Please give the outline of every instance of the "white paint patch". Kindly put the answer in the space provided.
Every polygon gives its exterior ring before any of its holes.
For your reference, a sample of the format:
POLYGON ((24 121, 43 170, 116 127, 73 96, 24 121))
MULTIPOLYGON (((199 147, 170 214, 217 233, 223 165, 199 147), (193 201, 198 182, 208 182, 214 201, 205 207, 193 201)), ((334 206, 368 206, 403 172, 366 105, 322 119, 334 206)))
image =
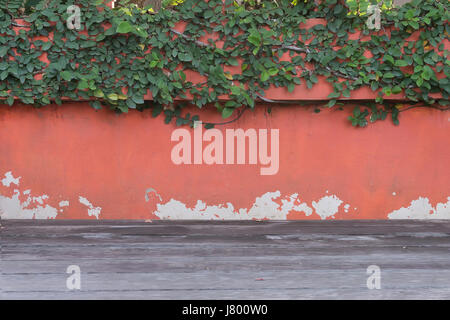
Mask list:
POLYGON ((32 200, 34 203, 37 202, 40 204, 44 204, 42 203, 49 198, 47 195, 41 195, 43 196, 33 197, 32 196, 32 200))
MULTIPOLYGON (((13 195, 10 197, 0 194, 0 219, 55 219, 58 213, 58 209, 46 203, 49 199, 49 196, 45 194, 41 195, 32 195, 31 190, 27 189, 22 192, 17 188, 12 189, 14 185, 18 187, 21 177, 15 178, 10 170, 1 181, 2 185, 13 190, 13 195), (26 200, 22 200, 26 195, 26 200)), ((99 207, 94 207, 85 197, 80 197, 80 202, 88 207, 88 216, 94 216, 98 219, 102 209, 99 207)), ((63 208, 69 206, 69 201, 59 201, 59 212, 63 212, 63 208)), ((11 194, 9 190, 8 194, 11 194)))
POLYGON ((334 216, 338 211, 339 210, 339 206, 344 202, 334 195, 330 195, 332 196, 326 196, 322 198, 317 202, 313 201, 312 205, 316 211, 316 213, 320 216, 322 220, 325 220, 326 218, 334 216))
POLYGON ((348 213, 350 206, 349 204, 345 204, 344 206, 344 210, 347 214, 348 213))
POLYGON ((8 187, 10 187, 11 184, 19 185, 19 181, 21 178, 22 177, 14 178, 11 171, 10 171, 5 174, 5 178, 1 179, 3 186, 8 187))
MULTIPOLYGON (((32 196, 31 194, 31 190, 26 190, 21 194, 27 198, 24 202, 20 200, 21 193, 20 189, 14 188, 12 197, 8 197, 0 194, 0 219, 54 219, 57 215, 57 209, 45 203, 49 199, 48 195, 32 196)), ((5 174, 5 178, 1 179, 3 186, 11 188, 14 185, 19 186, 19 184, 21 177, 15 178, 10 170, 5 174)))
POLYGON ((396 192, 393 192, 392 195, 395 196, 396 196, 396 192))
POLYGON ((148 195, 149 193, 153 193, 158 197, 161 202, 162 200, 161 196, 157 193, 155 189, 151 188, 150 188, 146 190, 145 197, 145 201, 148 202, 150 201, 148 200, 150 200, 148 195))
MULTIPOLYGON (((202 220, 263 220, 267 219, 274 220, 286 220, 289 213, 299 212, 309 216, 313 214, 313 209, 300 199, 297 193, 282 198, 280 190, 273 192, 268 192, 261 196, 257 197, 250 209, 244 208, 235 209, 232 203, 221 204, 217 205, 208 205, 199 199, 193 208, 188 208, 185 204, 180 201, 173 199, 164 204, 158 203, 155 215, 161 219, 202 220)), ((333 195, 322 198, 318 203, 313 202, 313 207, 316 203, 316 213, 323 219, 334 215, 342 201, 333 195)))
POLYGON ((441 219, 446 220, 450 219, 450 195, 447 199, 447 203, 438 203, 435 208, 431 204, 428 198, 420 197, 416 200, 413 200, 407 208, 403 207, 388 214, 388 219, 441 219))
POLYGON ((95 216, 97 220, 98 219, 102 209, 101 207, 95 207, 85 198, 81 196, 79 196, 79 202, 84 205, 88 207, 88 215, 91 216, 95 216))
POLYGON ((30 207, 34 197, 28 196, 26 201, 21 202, 19 198, 20 194, 20 190, 15 190, 15 191, 12 197, 6 197, 0 194, 0 215, 1 219, 52 219, 56 218, 57 214, 57 209, 47 204, 45 206, 42 201, 48 198, 42 197, 44 196, 35 197, 41 199, 42 203, 34 207, 30 207))
POLYGON ((60 201, 59 203, 59 207, 62 207, 60 208, 64 207, 68 207, 69 205, 69 201, 60 201))
POLYGON ((281 199, 281 206, 273 200, 281 198, 280 190, 275 192, 269 192, 256 199, 250 210, 244 209, 240 209, 239 212, 242 215, 247 215, 247 219, 262 219, 285 220, 290 212, 303 212, 306 216, 310 216, 312 214, 312 210, 306 203, 302 203, 297 193, 288 196, 287 199, 281 199))
POLYGON ((59 204, 59 208, 60 206, 59 212, 63 213, 62 212, 65 210, 62 208, 70 206, 69 205, 69 201, 60 201, 59 204))

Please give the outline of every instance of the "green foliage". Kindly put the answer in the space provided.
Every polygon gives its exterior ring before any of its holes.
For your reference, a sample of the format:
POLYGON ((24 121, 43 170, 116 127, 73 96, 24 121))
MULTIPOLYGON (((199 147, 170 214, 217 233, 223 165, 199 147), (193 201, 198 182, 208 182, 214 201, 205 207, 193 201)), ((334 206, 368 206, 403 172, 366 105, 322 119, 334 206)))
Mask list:
MULTIPOLYGON (((16 24, 7 10, 0 8, 0 98, 12 106, 15 97, 23 103, 38 106, 49 105, 53 100, 60 104, 64 96, 74 100, 90 100, 95 109, 108 106, 119 112, 152 108, 154 116, 164 114, 167 123, 175 119, 177 125, 193 124, 199 117, 190 115, 182 116, 183 104, 176 104, 176 98, 186 98, 187 92, 193 97, 192 103, 200 108, 213 104, 224 118, 241 115, 240 109, 254 108, 256 99, 271 102, 264 98, 265 92, 270 86, 284 87, 291 91, 300 84, 310 88, 318 82, 318 76, 324 76, 334 89, 327 106, 332 107, 342 98, 349 97, 352 91, 361 87, 369 87, 375 91, 381 90, 376 104, 385 104, 390 95, 401 93, 412 103, 431 106, 448 104, 450 63, 442 42, 449 39, 448 3, 431 0, 417 0, 398 9, 382 12, 382 24, 392 32, 372 32, 366 28, 366 17, 350 14, 347 6, 336 0, 325 0, 317 7, 313 1, 300 1, 295 5, 290 1, 270 1, 251 10, 227 0, 224 8, 221 0, 187 0, 169 10, 161 10, 156 13, 134 6, 111 9, 104 6, 100 1, 84 0, 72 1, 50 0, 45 8, 38 6, 25 20, 31 24, 16 34, 13 28, 16 24), (83 31, 71 30, 66 27, 67 6, 74 3, 81 7, 83 31), (202 83, 195 84, 187 80, 186 71, 191 70, 204 76, 206 80, 202 83), (299 25, 310 18, 322 18, 328 22, 307 29, 299 25), (217 33, 224 46, 218 47, 214 41, 199 40, 206 33, 217 33), (182 34, 173 28, 180 20, 188 23, 182 34), (349 40, 349 34, 360 31, 363 39, 349 40), (145 103, 144 98, 150 89, 154 101, 145 103), (44 51, 51 65, 38 60, 44 51), (410 39, 411 34, 420 29, 418 41, 410 39), (230 101, 223 103, 219 98, 229 94, 230 101), (438 93, 443 97, 437 102, 433 97, 432 93, 438 93), (289 61, 280 58, 286 54, 290 56, 289 61), (43 41, 51 35, 52 41, 43 41)), ((379 111, 376 106, 356 111, 350 119, 354 125, 363 126, 370 122, 386 118, 387 113, 392 114, 394 122, 398 123, 398 109, 391 106, 379 111)))
POLYGON ((44 4, 49 1, 47 0, 3 0, 0 4, 0 9, 8 11, 10 13, 15 16, 19 16, 21 14, 27 14, 31 12, 39 3, 44 3, 44 4))

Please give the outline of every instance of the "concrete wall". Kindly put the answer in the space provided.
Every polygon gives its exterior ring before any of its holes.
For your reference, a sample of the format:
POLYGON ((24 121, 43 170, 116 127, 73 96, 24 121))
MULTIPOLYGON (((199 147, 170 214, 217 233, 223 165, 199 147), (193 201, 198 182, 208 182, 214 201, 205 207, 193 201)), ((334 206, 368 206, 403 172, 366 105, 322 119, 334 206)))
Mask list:
MULTIPOLYGON (((107 110, 95 111, 86 103, 67 102, 62 106, 50 106, 39 109, 17 104, 12 107, 0 104, 0 219, 47 218, 68 219, 393 219, 397 218, 450 219, 450 149, 446 140, 450 133, 450 115, 433 109, 413 109, 401 114, 401 124, 397 128, 389 121, 377 123, 363 129, 353 129, 347 119, 351 112, 351 106, 341 111, 335 108, 315 113, 316 106, 273 106, 270 116, 265 105, 257 105, 255 112, 247 112, 238 122, 204 133, 199 130, 181 129, 165 124, 161 118, 153 119, 150 112, 132 111, 128 114, 119 115, 107 110), (255 143, 232 147, 226 135, 231 130, 250 130, 255 143), (187 151, 191 154, 183 164, 178 164, 187 151), (246 155, 238 165, 238 152, 246 155), (184 153, 176 152, 184 146, 184 153)), ((310 90, 300 85, 290 94, 285 88, 269 88, 265 97, 276 100, 326 100, 333 87, 320 76, 319 83, 310 90)), ((224 121, 212 110, 191 109, 191 114, 199 114, 204 121, 224 121)), ((353 92, 349 100, 374 99, 377 95, 367 87, 353 92)), ((194 72, 187 72, 188 80, 197 83, 205 80, 194 72)), ((327 22, 320 19, 309 19, 306 26, 327 22)), ((388 97, 402 103, 403 93, 388 97)), ((239 67, 225 67, 232 73, 241 71, 239 67)), ((186 25, 179 22, 175 28, 182 32, 186 25)), ((352 39, 363 39, 362 34, 351 34, 352 39)), ((415 32, 410 39, 417 39, 420 32, 415 32)), ((45 52, 39 59, 48 62, 45 52)), ((205 35, 204 42, 216 35, 205 35)), ((145 99, 152 100, 150 92, 145 99)), ((44 41, 51 41, 51 35, 44 41)))
MULTIPOLYGON (((259 105, 254 112, 249 111, 238 121, 213 132, 226 138, 226 129, 253 129, 260 134, 267 128, 269 147, 277 144, 276 137, 269 134, 278 130, 279 170, 272 175, 262 175, 261 168, 267 167, 257 158, 256 164, 251 164, 248 155, 244 164, 205 164, 206 158, 201 159, 203 164, 174 164, 172 152, 179 141, 172 141, 171 136, 181 132, 173 125, 165 125, 162 118, 152 118, 149 111, 119 115, 107 110, 95 111, 85 103, 68 103, 61 106, 51 106, 40 109, 19 105, 12 107, 0 105, 0 215, 2 219, 46 218, 67 219, 393 219, 397 218, 450 219, 450 149, 446 138, 450 135, 450 114, 430 109, 413 109, 401 114, 401 125, 397 127, 389 121, 380 122, 363 129, 351 127, 347 119, 352 107, 343 110, 333 109, 315 113, 315 106, 275 106, 269 116, 266 106, 259 105)), ((206 121, 221 121, 213 111, 201 111, 201 118, 206 121)), ((198 130, 186 129, 192 140, 192 159, 195 153, 198 130)), ((204 151, 211 142, 204 141, 202 149, 204 151)), ((229 152, 224 145, 223 153, 224 159, 229 152)), ((252 150, 248 145, 244 149, 248 153, 252 150)))

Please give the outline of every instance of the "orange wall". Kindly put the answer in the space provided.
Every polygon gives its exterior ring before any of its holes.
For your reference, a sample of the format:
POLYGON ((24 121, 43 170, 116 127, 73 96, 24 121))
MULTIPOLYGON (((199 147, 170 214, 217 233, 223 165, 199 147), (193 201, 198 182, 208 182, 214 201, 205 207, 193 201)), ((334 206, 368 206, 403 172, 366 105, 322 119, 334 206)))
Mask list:
MULTIPOLYGON (((335 109, 314 113, 314 107, 294 106, 274 107, 268 116, 265 106, 258 106, 255 111, 246 113, 239 121, 220 129, 234 128, 279 129, 279 172, 275 175, 260 176, 260 165, 175 165, 171 160, 171 151, 176 142, 170 142, 175 125, 165 125, 162 118, 152 118, 150 112, 132 111, 128 114, 119 115, 107 110, 95 111, 84 103, 68 103, 61 106, 50 106, 40 109, 19 105, 11 108, 0 104, 0 214, 2 218, 113 219, 156 219, 160 218, 183 219, 263 219, 381 219, 407 217, 450 218, 450 148, 447 139, 450 133, 450 114, 430 109, 413 109, 401 114, 400 126, 396 127, 388 120, 373 124, 366 128, 353 128, 347 120, 351 107, 342 111, 335 109)), ((214 111, 191 110, 205 121, 220 121, 214 111)))

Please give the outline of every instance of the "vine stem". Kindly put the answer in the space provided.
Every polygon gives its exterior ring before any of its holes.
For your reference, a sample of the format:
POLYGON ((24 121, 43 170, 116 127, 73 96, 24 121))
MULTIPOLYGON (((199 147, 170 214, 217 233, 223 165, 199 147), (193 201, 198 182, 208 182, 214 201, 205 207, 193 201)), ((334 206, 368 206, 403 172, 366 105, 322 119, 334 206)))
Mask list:
MULTIPOLYGON (((234 119, 224 122, 217 123, 211 122, 202 122, 203 125, 209 125, 218 126, 230 124, 235 122, 239 120, 245 112, 246 111, 250 108, 249 107, 245 107, 242 109, 235 109, 238 110, 238 114, 234 119)), ((183 119, 184 121, 184 118, 180 116, 176 116, 177 119, 183 119)), ((193 125, 195 121, 191 120, 190 120, 193 125)))
POLYGON ((188 40, 193 41, 197 44, 203 47, 207 47, 215 49, 214 48, 214 47, 206 43, 193 39, 193 38, 186 35, 185 34, 174 29, 170 29, 171 32, 176 34, 181 37, 188 40))
POLYGON ((214 123, 208 122, 203 124, 207 124, 217 126, 224 125, 228 124, 233 123, 239 120, 245 112, 246 111, 250 108, 249 107, 245 107, 242 109, 235 109, 238 110, 238 114, 237 117, 229 121, 218 123, 214 123))

